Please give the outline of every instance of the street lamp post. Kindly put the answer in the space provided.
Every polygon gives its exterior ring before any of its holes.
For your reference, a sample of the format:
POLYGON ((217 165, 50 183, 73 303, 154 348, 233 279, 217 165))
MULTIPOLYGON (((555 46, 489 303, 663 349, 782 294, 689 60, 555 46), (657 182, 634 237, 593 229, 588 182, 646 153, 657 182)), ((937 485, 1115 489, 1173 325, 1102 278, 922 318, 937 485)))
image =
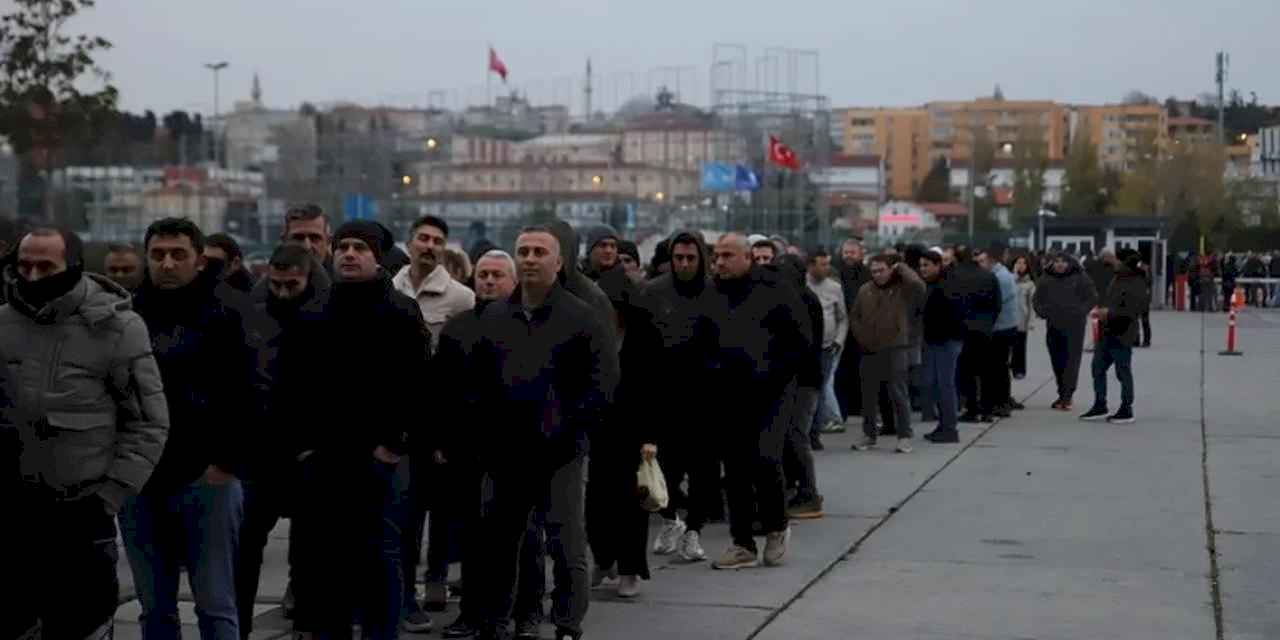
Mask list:
MULTIPOLYGON (((214 86, 214 125, 218 122, 220 114, 219 111, 219 80, 220 72, 229 66, 229 62, 224 61, 213 63, 207 63, 203 66, 213 72, 214 86)), ((215 165, 220 166, 220 160, 218 140, 220 132, 215 132, 213 144, 213 153, 215 165)))
POLYGON ((1044 224, 1045 217, 1056 217, 1057 214, 1052 210, 1042 207, 1037 211, 1038 225, 1039 229, 1038 240, 1039 249, 1042 253, 1047 250, 1047 242, 1045 237, 1044 224))

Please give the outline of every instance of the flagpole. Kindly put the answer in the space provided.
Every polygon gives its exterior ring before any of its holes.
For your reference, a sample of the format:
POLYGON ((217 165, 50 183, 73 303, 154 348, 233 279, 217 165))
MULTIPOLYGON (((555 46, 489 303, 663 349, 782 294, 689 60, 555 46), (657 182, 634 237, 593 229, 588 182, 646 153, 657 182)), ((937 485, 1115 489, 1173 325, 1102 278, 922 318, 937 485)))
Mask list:
POLYGON ((485 106, 489 108, 492 104, 491 91, 491 78, 492 74, 491 63, 493 52, 492 44, 486 54, 486 70, 485 74, 486 80, 486 101, 485 106))

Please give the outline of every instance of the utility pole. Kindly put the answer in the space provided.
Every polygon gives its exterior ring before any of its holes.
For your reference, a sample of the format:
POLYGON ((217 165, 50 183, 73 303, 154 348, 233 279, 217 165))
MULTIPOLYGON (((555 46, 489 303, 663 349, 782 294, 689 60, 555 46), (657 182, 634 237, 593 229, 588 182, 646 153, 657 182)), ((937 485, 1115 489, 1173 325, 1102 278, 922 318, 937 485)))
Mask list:
MULTIPOLYGON (((221 61, 216 63, 207 63, 203 66, 213 72, 214 86, 214 126, 216 127, 219 120, 219 77, 221 71, 229 66, 229 62, 221 61)), ((221 132, 215 130, 213 142, 213 153, 215 166, 220 166, 219 146, 218 141, 221 132)))
POLYGON ((1229 55, 1225 52, 1220 51, 1216 55, 1216 80, 1218 92, 1218 125, 1219 141, 1221 145, 1226 145, 1225 118, 1225 85, 1227 77, 1227 71, 1229 64, 1229 55))

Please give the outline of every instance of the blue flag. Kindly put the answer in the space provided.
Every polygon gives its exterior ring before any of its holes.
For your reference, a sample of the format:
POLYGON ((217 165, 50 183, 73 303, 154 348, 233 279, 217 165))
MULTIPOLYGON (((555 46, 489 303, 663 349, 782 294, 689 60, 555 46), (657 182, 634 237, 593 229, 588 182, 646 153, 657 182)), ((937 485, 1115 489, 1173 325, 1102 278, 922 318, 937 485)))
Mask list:
POLYGON ((755 172, 745 165, 739 164, 736 165, 735 186, 736 190, 741 191, 749 191, 753 192, 760 189, 760 182, 758 177, 755 172))
POLYGON ((724 163, 707 162, 702 165, 701 187, 702 191, 721 192, 729 192, 735 189, 735 172, 733 167, 724 163))

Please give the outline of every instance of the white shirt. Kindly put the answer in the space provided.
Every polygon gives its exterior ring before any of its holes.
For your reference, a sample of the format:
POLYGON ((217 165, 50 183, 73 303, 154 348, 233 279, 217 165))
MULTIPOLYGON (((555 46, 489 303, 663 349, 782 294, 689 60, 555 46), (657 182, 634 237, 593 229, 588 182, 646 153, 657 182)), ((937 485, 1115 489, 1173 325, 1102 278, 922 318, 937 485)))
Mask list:
POLYGON ((425 278, 417 288, 413 286, 410 275, 412 266, 405 266, 392 278, 392 283, 396 290, 414 299, 418 304, 426 324, 431 333, 432 349, 435 350, 444 324, 455 315, 473 309, 475 305, 475 296, 473 291, 455 281, 442 264, 438 266, 425 278))

